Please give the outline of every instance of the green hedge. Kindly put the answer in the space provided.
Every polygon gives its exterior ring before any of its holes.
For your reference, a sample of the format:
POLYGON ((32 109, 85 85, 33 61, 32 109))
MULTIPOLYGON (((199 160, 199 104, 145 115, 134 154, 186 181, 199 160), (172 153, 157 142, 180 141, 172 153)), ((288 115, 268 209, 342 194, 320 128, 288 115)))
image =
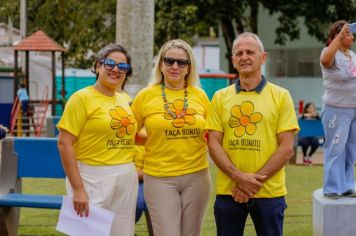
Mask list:
MULTIPOLYGON (((15 70, 15 68, 11 67, 0 67, 0 72, 14 72, 15 70)), ((21 68, 18 68, 18 72, 21 72, 21 68)))

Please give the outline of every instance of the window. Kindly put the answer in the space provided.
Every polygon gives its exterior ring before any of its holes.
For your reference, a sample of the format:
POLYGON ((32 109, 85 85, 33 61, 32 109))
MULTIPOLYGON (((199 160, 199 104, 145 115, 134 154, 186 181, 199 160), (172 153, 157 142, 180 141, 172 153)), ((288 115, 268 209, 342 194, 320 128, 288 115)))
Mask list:
POLYGON ((320 48, 312 49, 273 49, 267 51, 268 55, 267 64, 267 72, 269 77, 321 77, 321 71, 319 63, 319 59, 320 55, 322 49, 320 48))

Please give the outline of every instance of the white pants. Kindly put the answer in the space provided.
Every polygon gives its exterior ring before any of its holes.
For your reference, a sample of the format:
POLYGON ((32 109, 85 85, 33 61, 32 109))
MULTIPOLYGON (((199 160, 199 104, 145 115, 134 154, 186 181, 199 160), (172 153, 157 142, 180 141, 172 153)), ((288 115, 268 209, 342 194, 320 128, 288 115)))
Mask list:
MULTIPOLYGON (((135 232, 135 215, 138 186, 138 179, 136 170, 133 163, 111 166, 93 166, 78 162, 79 169, 84 185, 86 191, 88 195, 90 203, 111 211, 115 214, 111 229, 111 236, 133 236, 135 232)), ((66 180, 66 186, 67 194, 71 196, 74 194, 68 180, 66 180)))

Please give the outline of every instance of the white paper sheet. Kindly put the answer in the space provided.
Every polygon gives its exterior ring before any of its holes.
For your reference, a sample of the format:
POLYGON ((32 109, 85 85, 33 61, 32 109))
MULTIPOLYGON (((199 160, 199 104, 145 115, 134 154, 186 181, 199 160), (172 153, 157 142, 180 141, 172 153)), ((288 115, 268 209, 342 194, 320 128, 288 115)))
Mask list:
POLYGON ((73 202, 72 197, 67 196, 63 196, 63 201, 56 229, 61 232, 73 236, 88 236, 109 235, 114 215, 114 213, 110 211, 96 206, 92 204, 89 204, 89 217, 81 216, 77 215, 73 207, 73 202))

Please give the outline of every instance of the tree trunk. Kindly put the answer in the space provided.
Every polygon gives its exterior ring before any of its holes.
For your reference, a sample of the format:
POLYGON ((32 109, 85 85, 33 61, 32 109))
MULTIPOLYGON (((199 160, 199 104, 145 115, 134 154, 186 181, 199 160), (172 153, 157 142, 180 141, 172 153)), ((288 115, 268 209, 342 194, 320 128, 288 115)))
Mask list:
POLYGON ((252 32, 257 34, 258 30, 258 9, 259 5, 258 1, 254 0, 250 0, 249 3, 251 11, 250 14, 250 24, 252 32))
POLYGON ((221 27, 223 34, 224 39, 226 46, 227 49, 226 58, 229 63, 229 73, 236 73, 236 69, 234 68, 231 60, 232 50, 232 45, 234 40, 236 36, 234 30, 234 28, 230 19, 226 18, 221 20, 221 27))
POLYGON ((154 0, 117 0, 116 17, 116 42, 124 46, 128 51, 131 56, 131 61, 133 72, 132 77, 127 82, 125 89, 130 96, 134 97, 138 91, 145 87, 148 83, 153 65, 154 30, 154 0))

